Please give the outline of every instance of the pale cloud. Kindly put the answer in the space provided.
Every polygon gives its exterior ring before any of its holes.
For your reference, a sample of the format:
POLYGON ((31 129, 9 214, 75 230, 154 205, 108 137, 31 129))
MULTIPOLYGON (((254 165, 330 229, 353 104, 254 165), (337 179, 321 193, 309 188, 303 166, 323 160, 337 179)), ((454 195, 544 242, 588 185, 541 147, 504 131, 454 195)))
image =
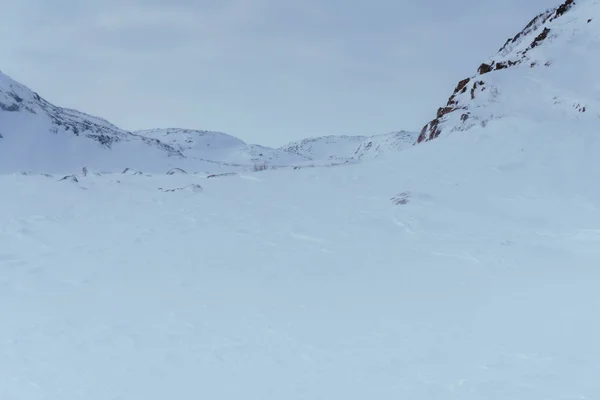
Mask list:
POLYGON ((373 0, 181 0, 177 1, 145 0, 21 0, 3 6, 0 34, 7 39, 0 50, 0 69, 29 86, 53 102, 103 116, 128 129, 170 126, 179 126, 226 131, 251 141, 277 145, 300 137, 313 135, 378 133, 396 129, 419 129, 446 98, 458 80, 473 73, 478 64, 494 53, 508 36, 512 35, 537 13, 556 4, 554 0, 509 0, 502 2, 482 0, 427 1, 373 0))

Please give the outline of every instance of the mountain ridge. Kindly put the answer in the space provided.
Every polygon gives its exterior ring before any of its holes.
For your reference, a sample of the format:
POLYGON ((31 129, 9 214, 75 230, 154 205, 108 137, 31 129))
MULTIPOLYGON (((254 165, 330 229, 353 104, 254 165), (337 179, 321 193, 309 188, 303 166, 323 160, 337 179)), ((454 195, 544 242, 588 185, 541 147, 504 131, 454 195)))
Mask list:
POLYGON ((277 148, 247 143, 238 138, 222 132, 184 128, 163 128, 129 131, 122 129, 103 118, 72 109, 57 106, 49 102, 23 84, 0 72, 0 171, 8 172, 18 170, 48 172, 57 169, 63 172, 71 172, 86 167, 117 171, 125 168, 162 170, 178 168, 224 172, 242 168, 289 167, 303 165, 328 165, 363 160, 367 153, 381 154, 387 144, 394 150, 402 150, 391 133, 388 140, 382 140, 385 136, 329 136, 324 139, 316 138, 306 139, 313 141, 329 141, 330 147, 338 147, 336 151, 330 148, 323 152, 293 151, 293 143, 277 148), (382 142, 377 145, 377 151, 369 150, 368 141, 378 140, 382 142), (357 142, 349 147, 347 142, 357 142))

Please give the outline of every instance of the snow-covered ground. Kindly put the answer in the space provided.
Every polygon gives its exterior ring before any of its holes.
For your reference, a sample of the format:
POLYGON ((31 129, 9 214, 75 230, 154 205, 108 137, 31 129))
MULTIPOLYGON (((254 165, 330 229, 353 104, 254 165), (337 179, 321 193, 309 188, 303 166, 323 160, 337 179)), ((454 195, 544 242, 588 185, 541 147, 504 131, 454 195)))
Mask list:
POLYGON ((567 135, 550 125, 506 118, 462 134, 450 135, 371 162, 340 167, 266 171, 206 179, 203 175, 140 175, 118 174, 78 176, 78 183, 60 177, 11 175, 0 176, 0 396, 2 400, 325 399, 467 399, 556 400, 600 398, 600 332, 598 284, 600 277, 600 145, 596 130, 577 130, 567 135))

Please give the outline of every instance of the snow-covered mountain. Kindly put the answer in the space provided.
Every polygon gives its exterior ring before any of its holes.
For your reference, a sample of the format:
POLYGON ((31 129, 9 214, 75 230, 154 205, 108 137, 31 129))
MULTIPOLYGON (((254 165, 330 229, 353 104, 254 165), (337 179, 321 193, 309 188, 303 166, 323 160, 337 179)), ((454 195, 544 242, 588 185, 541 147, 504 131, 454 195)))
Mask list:
POLYGON ((85 167, 105 171, 119 171, 129 168, 151 172, 165 172, 173 168, 196 171, 225 172, 251 168, 254 164, 289 165, 306 160, 279 150, 249 145, 234 137, 220 133, 170 129, 161 129, 137 132, 129 132, 119 128, 103 119, 73 110, 53 105, 25 86, 0 73, 0 173, 20 171, 73 173, 85 167))
POLYGON ((436 117, 422 128, 418 141, 422 142, 456 131, 464 131, 502 119, 520 119, 532 124, 551 121, 566 132, 574 131, 581 125, 599 126, 600 120, 600 84, 598 80, 598 65, 600 60, 600 7, 598 0, 568 0, 559 6, 539 14, 520 32, 508 40, 490 60, 480 65, 475 75, 460 81, 445 105, 437 110, 436 117))
POLYGON ((58 107, 46 101, 36 93, 0 72, 0 172, 12 172, 20 170, 30 170, 42 172, 71 171, 78 170, 85 166, 100 169, 115 169, 133 166, 144 168, 179 164, 183 156, 179 151, 159 141, 130 133, 119 128, 102 119, 70 109, 58 107))
POLYGON ((414 144, 417 138, 418 134, 413 132, 403 131, 370 136, 327 136, 303 139, 303 140, 291 143, 281 147, 281 150, 313 160, 337 162, 356 161, 373 158, 386 152, 394 152, 404 150, 414 144))

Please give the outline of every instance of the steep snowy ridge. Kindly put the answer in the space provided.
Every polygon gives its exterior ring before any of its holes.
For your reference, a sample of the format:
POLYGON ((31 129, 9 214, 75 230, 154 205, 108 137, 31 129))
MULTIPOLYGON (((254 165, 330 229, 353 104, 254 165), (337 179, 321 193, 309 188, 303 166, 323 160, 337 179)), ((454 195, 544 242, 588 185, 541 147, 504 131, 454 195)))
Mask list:
POLYGON ((336 162, 356 161, 360 160, 373 158, 386 152, 393 151, 401 151, 414 144, 418 134, 413 132, 403 131, 370 136, 327 136, 303 139, 303 140, 291 143, 281 147, 281 150, 291 153, 299 155, 308 159, 336 162))
POLYGON ((519 33, 506 41, 498 53, 487 62, 480 65, 475 75, 459 82, 445 106, 439 108, 435 118, 423 127, 417 142, 423 142, 454 131, 465 131, 477 126, 484 126, 491 121, 508 117, 523 116, 534 121, 550 117, 556 119, 558 123, 581 123, 598 122, 600 104, 597 94, 600 89, 597 78, 600 49, 600 2, 596 0, 568 0, 559 6, 539 14, 519 33))

